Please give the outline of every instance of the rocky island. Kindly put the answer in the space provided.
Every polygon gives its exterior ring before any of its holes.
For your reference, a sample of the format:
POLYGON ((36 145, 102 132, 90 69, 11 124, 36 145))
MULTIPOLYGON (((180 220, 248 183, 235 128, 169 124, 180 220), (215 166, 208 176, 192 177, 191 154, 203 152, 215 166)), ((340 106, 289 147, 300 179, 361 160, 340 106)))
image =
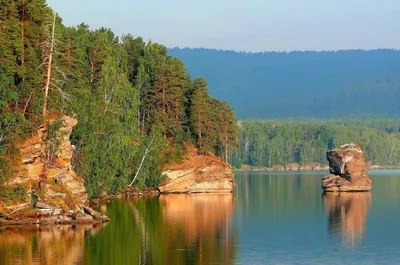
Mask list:
POLYGON ((327 159, 329 162, 329 170, 331 175, 324 177, 322 181, 322 187, 324 191, 331 192, 340 192, 363 191, 370 191, 372 186, 371 179, 369 178, 367 169, 364 160, 364 153, 361 147, 355 144, 347 144, 327 152, 327 159))

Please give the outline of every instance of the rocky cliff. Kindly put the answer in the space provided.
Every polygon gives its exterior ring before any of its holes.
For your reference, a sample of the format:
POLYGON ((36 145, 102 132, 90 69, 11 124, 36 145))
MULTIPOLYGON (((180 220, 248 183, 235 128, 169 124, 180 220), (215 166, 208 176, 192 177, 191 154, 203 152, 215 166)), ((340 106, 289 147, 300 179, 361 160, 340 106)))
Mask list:
POLYGON ((91 222, 97 220, 104 221, 109 219, 107 217, 97 213, 85 205, 87 198, 87 194, 85 189, 83 180, 73 171, 71 164, 71 160, 73 149, 69 140, 72 129, 78 122, 75 118, 67 116, 63 116, 60 118, 48 118, 44 124, 26 140, 17 144, 16 146, 20 153, 20 165, 14 176, 7 179, 5 187, 23 187, 26 191, 26 198, 17 204, 4 202, 0 203, 0 209, 8 217, 0 222, 4 224, 10 224, 22 222, 29 223, 33 222, 38 223, 45 223, 91 222))
POLYGON ((331 175, 323 178, 322 188, 326 191, 332 191, 336 192, 345 191, 367 191, 371 190, 371 184, 372 186, 364 160, 364 153, 359 145, 351 144, 347 144, 339 147, 339 148, 328 151, 327 155, 327 159, 329 162, 329 168, 331 175))
POLYGON ((232 167, 221 159, 212 154, 202 155, 198 155, 198 150, 190 146, 186 146, 187 152, 180 162, 167 165, 163 168, 163 175, 168 176, 159 188, 161 193, 228 193, 233 191, 235 184, 232 167))

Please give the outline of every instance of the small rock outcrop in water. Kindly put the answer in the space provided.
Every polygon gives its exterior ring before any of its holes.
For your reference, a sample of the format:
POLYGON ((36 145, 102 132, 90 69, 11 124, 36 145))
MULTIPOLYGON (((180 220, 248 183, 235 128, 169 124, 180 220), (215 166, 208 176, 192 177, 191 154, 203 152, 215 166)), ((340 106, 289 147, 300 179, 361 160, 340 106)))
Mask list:
POLYGON ((327 158, 329 162, 329 169, 331 174, 333 174, 323 178, 322 188, 326 191, 336 192, 349 191, 367 191, 371 190, 371 181, 368 176, 368 172, 364 160, 364 153, 359 145, 351 144, 346 145, 343 145, 339 148, 331 150, 327 152, 327 158))
POLYGON ((180 162, 165 166, 163 169, 163 175, 167 175, 167 178, 159 188, 161 193, 225 193, 230 192, 234 189, 235 185, 232 167, 221 159, 211 154, 203 155, 198 155, 198 150, 190 146, 186 146, 187 152, 180 162))
POLYGON ((73 149, 69 140, 72 129, 78 122, 75 118, 67 116, 63 116, 59 119, 47 119, 48 126, 43 126, 29 138, 15 146, 19 149, 21 159, 19 169, 16 175, 8 179, 6 185, 8 187, 14 187, 21 186, 25 188, 27 192, 25 200, 17 205, 0 205, 1 211, 8 216, 4 219, 0 219, 0 224, 39 223, 47 224, 58 223, 69 223, 73 222, 82 223, 89 223, 99 221, 109 221, 108 217, 96 212, 90 208, 86 206, 87 200, 87 194, 85 188, 83 179, 78 176, 72 169, 71 160, 73 149), (51 126, 56 130, 54 139, 47 140, 48 131, 51 126), (53 126, 56 122, 59 126, 53 126))

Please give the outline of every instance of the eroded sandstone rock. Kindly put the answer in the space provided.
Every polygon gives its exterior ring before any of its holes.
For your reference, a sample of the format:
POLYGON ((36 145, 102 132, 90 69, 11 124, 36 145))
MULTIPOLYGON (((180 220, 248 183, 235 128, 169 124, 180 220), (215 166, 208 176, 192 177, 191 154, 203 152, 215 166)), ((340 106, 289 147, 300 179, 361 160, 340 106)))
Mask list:
MULTIPOLYGON (((73 128, 78 123, 75 118, 63 115, 61 118, 48 118, 44 125, 42 126, 26 140, 16 145, 20 152, 20 168, 14 176, 7 179, 7 187, 14 187, 21 186, 26 188, 27 192, 24 205, 29 205, 26 207, 14 207, 10 210, 6 207, 0 207, 8 217, 8 221, 13 220, 17 222, 24 222, 24 218, 30 222, 30 218, 48 223, 66 222, 69 220, 77 220, 76 216, 81 216, 77 218, 86 221, 94 218, 95 221, 104 221, 109 220, 106 216, 99 214, 92 210, 84 210, 87 199, 87 194, 85 188, 83 179, 78 176, 72 168, 71 161, 73 150, 69 138, 73 128), (56 128, 55 139, 48 140, 49 128, 56 128), (57 146, 56 150, 50 153, 49 145, 57 141, 57 146), (52 218, 57 215, 60 218, 52 218), (49 140, 54 142, 49 144, 49 140), (52 126, 57 123, 57 126, 52 126)), ((6 220, 0 220, 0 223, 7 224, 6 220)))
POLYGON ((228 193, 233 191, 235 184, 232 167, 221 159, 211 154, 203 155, 199 155, 196 148, 186 146, 187 153, 179 163, 165 166, 162 173, 168 177, 159 188, 161 193, 228 193))
POLYGON ((364 160, 364 153, 359 145, 351 144, 347 144, 339 147, 339 148, 328 151, 327 156, 329 163, 329 168, 331 175, 327 176, 323 178, 322 188, 326 191, 340 192, 343 191, 367 191, 371 190, 371 181, 368 175, 368 172, 364 160))

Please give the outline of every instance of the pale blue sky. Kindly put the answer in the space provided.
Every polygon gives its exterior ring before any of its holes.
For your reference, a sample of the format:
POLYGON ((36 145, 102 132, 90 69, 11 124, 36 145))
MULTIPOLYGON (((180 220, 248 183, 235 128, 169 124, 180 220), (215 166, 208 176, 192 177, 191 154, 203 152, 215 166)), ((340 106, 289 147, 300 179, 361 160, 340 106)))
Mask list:
POLYGON ((256 51, 325 50, 391 48, 400 48, 400 0, 238 0, 82 0, 47 0, 48 4, 59 13, 67 25, 75 25, 84 22, 94 28, 102 26, 110 28, 118 34, 131 33, 135 36, 141 36, 146 40, 150 39, 170 47, 202 47, 235 50, 256 51))

